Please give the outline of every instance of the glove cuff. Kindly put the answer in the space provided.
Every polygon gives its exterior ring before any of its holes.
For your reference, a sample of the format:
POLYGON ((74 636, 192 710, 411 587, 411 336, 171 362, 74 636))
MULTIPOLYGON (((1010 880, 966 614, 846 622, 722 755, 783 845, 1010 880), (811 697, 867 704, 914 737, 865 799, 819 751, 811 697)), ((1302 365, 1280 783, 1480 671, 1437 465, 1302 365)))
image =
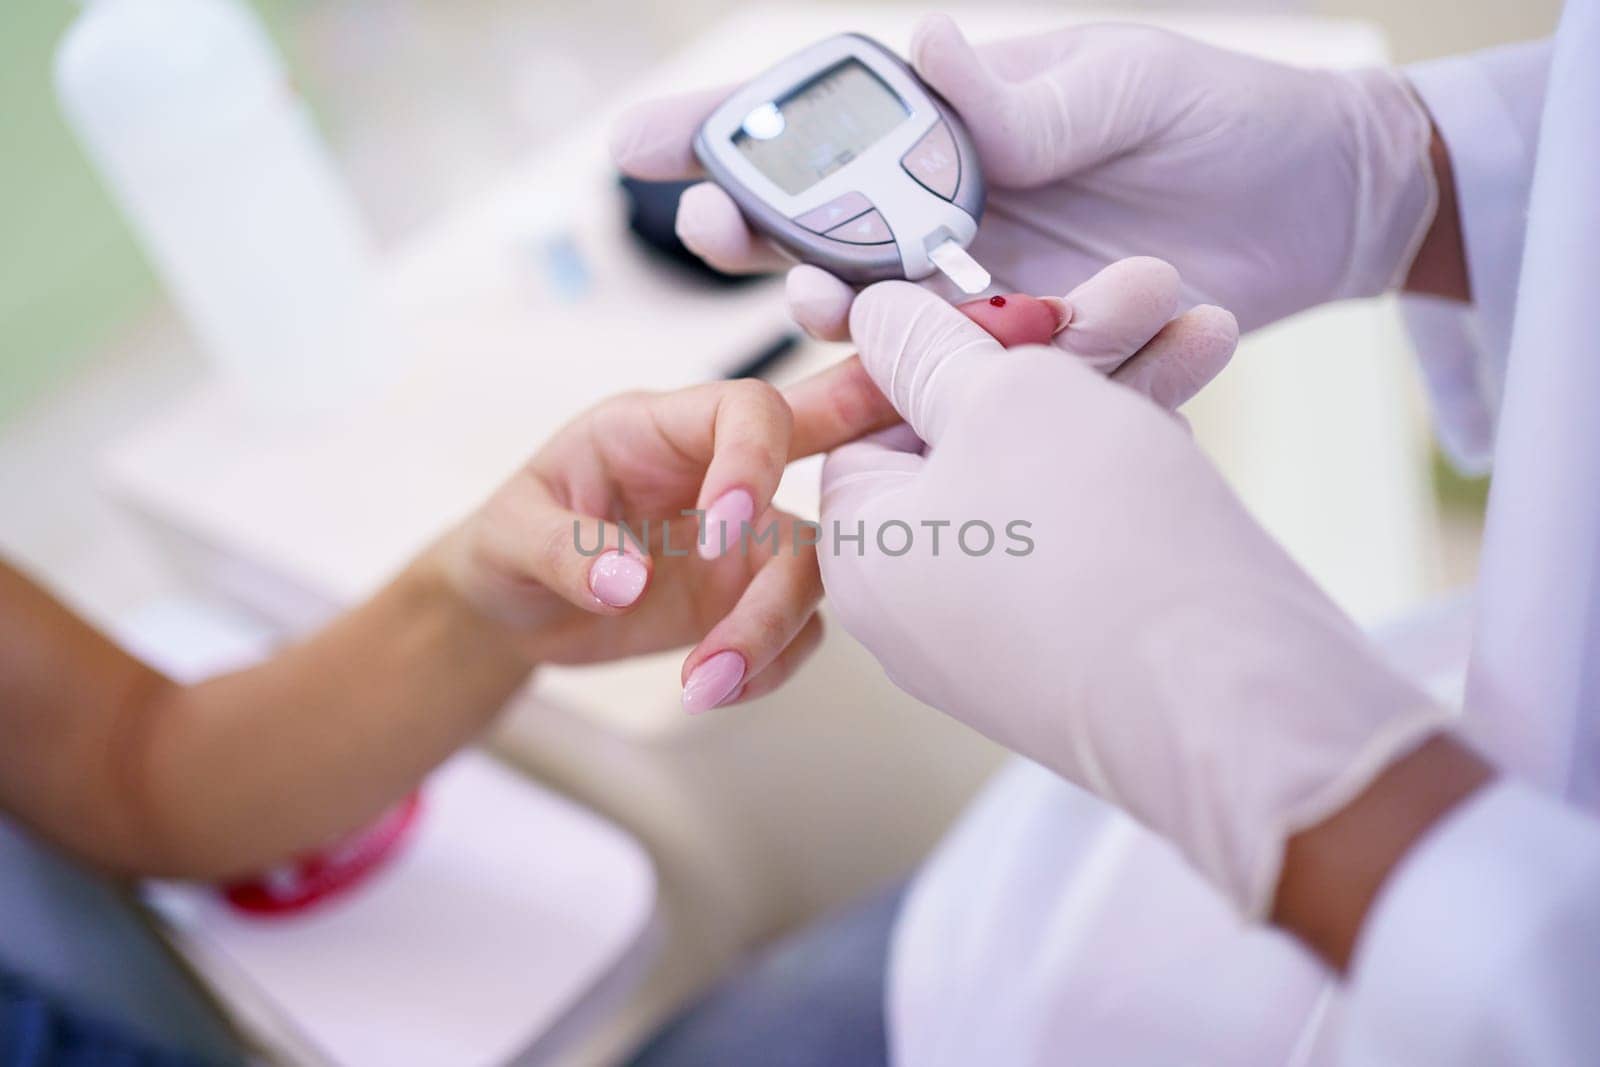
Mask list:
POLYGON ((1426 702, 1411 713, 1387 721, 1350 760, 1343 771, 1261 828, 1261 841, 1246 880, 1232 888, 1243 915, 1252 922, 1265 922, 1271 913, 1289 838, 1330 818, 1355 801, 1387 768, 1453 723, 1455 714, 1440 706, 1426 702))
POLYGON ((1384 662, 1365 634, 1285 558, 1264 543, 1248 567, 1210 574, 1191 589, 1165 587, 1159 605, 1137 605, 1137 632, 1108 627, 1107 638, 1121 642, 1125 661, 1139 668, 1106 678, 1116 691, 1090 694, 1090 699, 1122 709, 1122 716, 1076 746, 1077 780, 1120 805, 1178 846, 1192 864, 1250 920, 1263 919, 1272 906, 1288 839, 1349 806, 1392 762, 1457 719, 1458 713, 1438 704, 1384 662))
POLYGON ((1440 195, 1430 156, 1433 126, 1427 111, 1407 81, 1397 70, 1374 68, 1335 75, 1349 89, 1349 121, 1357 183, 1350 244, 1350 258, 1335 295, 1336 299, 1374 296, 1400 289, 1435 219, 1440 195))

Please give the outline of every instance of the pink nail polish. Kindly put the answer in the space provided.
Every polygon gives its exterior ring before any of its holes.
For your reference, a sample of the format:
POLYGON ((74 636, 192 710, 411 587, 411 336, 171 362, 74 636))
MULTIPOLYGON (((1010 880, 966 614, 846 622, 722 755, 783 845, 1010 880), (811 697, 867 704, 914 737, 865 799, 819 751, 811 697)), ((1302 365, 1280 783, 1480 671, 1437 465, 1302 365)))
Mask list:
POLYGON ((698 547, 700 558, 708 560, 715 559, 739 545, 743 524, 754 518, 754 500, 750 493, 743 489, 736 489, 725 493, 706 510, 703 537, 698 547))
POLYGON ((638 558, 614 551, 598 557, 589 570, 589 586, 594 595, 604 603, 613 607, 627 607, 638 599, 647 581, 648 569, 638 558))
POLYGON ((1060 297, 1047 296, 1040 298, 1041 302, 1047 305, 1055 316, 1056 326, 1052 336, 1061 332, 1070 324, 1072 317, 1072 310, 1070 304, 1060 297))
POLYGON ((735 693, 744 679, 746 665, 743 656, 736 651, 728 650, 712 656, 695 668, 685 683, 682 696, 682 704, 685 711, 691 714, 697 714, 719 706, 735 693))

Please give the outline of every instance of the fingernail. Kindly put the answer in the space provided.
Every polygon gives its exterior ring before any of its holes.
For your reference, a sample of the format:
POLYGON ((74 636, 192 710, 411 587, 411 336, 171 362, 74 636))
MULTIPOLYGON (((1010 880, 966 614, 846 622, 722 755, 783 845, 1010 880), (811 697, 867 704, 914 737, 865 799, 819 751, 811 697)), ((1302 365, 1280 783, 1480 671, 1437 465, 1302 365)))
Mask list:
POLYGON ((716 559, 728 549, 738 544, 743 524, 754 518, 754 500, 750 493, 742 488, 726 492, 706 510, 704 532, 698 548, 700 557, 707 560, 716 559))
POLYGON ((641 561, 624 553, 613 551, 598 558, 591 567, 589 574, 589 585, 594 595, 604 603, 613 607, 626 607, 634 603, 642 593, 648 577, 648 570, 641 561))
POLYGON ((698 714, 719 706, 733 695, 743 680, 746 668, 743 655, 730 649, 710 657, 693 670, 684 685, 681 705, 689 714, 698 714))
POLYGON ((1060 333, 1070 324, 1072 317, 1072 309, 1070 303, 1059 297, 1048 296, 1040 298, 1041 302, 1047 305, 1055 316, 1056 324, 1052 336, 1060 333))

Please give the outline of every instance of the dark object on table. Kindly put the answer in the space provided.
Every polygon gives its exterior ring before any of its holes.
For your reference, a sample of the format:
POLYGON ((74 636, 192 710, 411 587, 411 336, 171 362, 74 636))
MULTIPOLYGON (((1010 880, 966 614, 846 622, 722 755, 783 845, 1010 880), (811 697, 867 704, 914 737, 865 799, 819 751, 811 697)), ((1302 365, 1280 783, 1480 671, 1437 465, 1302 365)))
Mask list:
POLYGON ((622 176, 618 181, 628 199, 630 230, 652 253, 687 270, 699 278, 721 285, 740 285, 765 275, 733 275, 721 272, 707 265, 682 244, 675 232, 675 218, 680 196, 695 181, 647 181, 622 176))
POLYGON ((724 376, 728 380, 751 378, 771 379, 774 371, 799 344, 802 339, 799 334, 790 331, 781 334, 770 343, 750 356, 744 363, 729 370, 724 376))

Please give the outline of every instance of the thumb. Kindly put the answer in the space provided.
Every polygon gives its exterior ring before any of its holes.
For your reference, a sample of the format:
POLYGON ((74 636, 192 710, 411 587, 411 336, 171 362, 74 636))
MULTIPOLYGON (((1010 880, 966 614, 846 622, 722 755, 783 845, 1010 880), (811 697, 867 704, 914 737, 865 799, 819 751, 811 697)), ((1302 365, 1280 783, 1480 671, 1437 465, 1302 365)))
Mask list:
POLYGON ((842 446, 829 454, 823 468, 821 483, 821 512, 824 518, 860 515, 868 503, 907 483, 920 472, 926 461, 923 452, 923 443, 906 424, 901 423, 842 446))
POLYGON ((920 285, 893 280, 868 287, 857 297, 850 311, 850 330, 864 369, 899 414, 922 440, 935 445, 975 381, 990 370, 1005 350, 995 338, 957 309, 920 285))
POLYGON ((523 626, 541 623, 554 605, 551 595, 594 615, 620 615, 642 601, 654 569, 647 547, 638 540, 644 533, 567 509, 521 475, 507 484, 467 523, 455 563, 457 575, 473 601, 487 608, 497 617, 523 626))
POLYGON ((957 109, 981 143, 1000 138, 993 125, 1012 105, 1010 85, 989 68, 948 15, 936 14, 924 18, 914 30, 910 50, 912 66, 921 78, 957 109))
POLYGON ((1042 37, 1021 38, 987 45, 980 54, 947 15, 933 15, 921 21, 911 44, 912 64, 917 73, 958 111, 975 141, 986 172, 996 185, 1021 188, 1041 185, 1103 163, 1127 149, 1131 130, 1117 119, 1120 91, 1129 81, 1125 58, 1109 48, 1080 48, 1081 30, 1072 28, 1042 37))
POLYGON ((869 640, 876 622, 882 622, 881 598, 870 588, 876 568, 869 561, 883 557, 869 549, 879 529, 872 517, 896 514, 902 510, 894 504, 897 494, 912 487, 925 462, 921 443, 907 425, 901 424, 843 446, 830 454, 823 468, 818 555, 822 583, 834 611, 846 630, 861 640, 869 640))
POLYGON ((618 117, 610 131, 610 152, 617 167, 631 177, 655 181, 687 179, 699 176, 703 171, 693 153, 693 141, 699 127, 732 90, 730 86, 651 100, 635 105, 618 117))

